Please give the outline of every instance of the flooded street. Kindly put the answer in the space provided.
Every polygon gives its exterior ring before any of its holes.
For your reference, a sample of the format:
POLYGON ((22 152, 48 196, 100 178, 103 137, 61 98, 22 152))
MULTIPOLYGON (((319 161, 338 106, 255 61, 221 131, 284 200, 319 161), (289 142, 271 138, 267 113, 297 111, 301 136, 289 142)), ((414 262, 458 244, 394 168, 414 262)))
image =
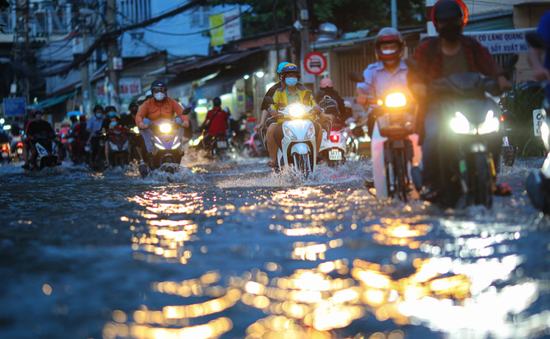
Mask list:
POLYGON ((513 197, 496 198, 492 211, 479 207, 458 211, 444 211, 422 202, 405 203, 376 201, 362 185, 372 175, 369 161, 349 161, 341 170, 322 165, 313 178, 304 181, 290 173, 273 174, 265 165, 265 160, 241 159, 217 164, 184 162, 186 169, 169 177, 160 175, 140 179, 136 168, 98 173, 69 165, 37 173, 25 173, 16 165, 0 167, 0 338, 8 338, 292 338, 361 338, 384 339, 423 338, 539 338, 550 334, 550 222, 534 210, 521 184, 525 171, 540 168, 541 160, 519 160, 515 167, 506 169, 499 180, 513 188, 513 197))

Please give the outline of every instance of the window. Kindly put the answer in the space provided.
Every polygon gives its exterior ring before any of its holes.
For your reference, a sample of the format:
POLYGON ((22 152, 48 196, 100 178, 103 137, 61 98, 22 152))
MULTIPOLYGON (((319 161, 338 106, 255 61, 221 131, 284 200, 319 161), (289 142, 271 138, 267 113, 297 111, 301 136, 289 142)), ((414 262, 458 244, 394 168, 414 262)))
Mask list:
POLYGON ((147 20, 151 18, 151 0, 121 0, 119 3, 119 11, 122 15, 122 19, 125 24, 129 24, 141 22, 147 20))

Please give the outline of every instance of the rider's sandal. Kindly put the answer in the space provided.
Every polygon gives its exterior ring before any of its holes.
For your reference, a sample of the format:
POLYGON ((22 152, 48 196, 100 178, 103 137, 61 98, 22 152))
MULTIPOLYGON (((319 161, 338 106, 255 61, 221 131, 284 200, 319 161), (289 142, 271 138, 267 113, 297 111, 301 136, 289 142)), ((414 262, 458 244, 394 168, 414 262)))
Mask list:
POLYGON ((278 164, 271 161, 270 161, 266 164, 273 169, 278 170, 279 168, 278 164))

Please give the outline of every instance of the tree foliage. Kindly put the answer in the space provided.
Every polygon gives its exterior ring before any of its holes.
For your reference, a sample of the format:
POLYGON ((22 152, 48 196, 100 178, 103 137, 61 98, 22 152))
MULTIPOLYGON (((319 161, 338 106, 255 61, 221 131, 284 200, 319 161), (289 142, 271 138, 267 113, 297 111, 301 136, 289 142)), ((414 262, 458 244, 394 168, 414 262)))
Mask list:
MULTIPOLYGON (((327 22, 333 23, 343 32, 351 32, 359 30, 382 28, 391 25, 390 0, 308 0, 308 7, 310 15, 310 22, 313 29, 317 28, 320 23, 327 22)), ((272 31, 275 29, 272 10, 275 1, 255 0, 207 0, 210 5, 232 5, 236 4, 250 6, 251 11, 243 14, 242 21, 244 37, 272 31)), ((424 0, 397 0, 398 16, 398 26, 402 27, 421 24, 425 19, 425 13, 424 0)), ((277 6, 277 19, 279 28, 292 25, 296 19, 295 0, 279 0, 277 6)))

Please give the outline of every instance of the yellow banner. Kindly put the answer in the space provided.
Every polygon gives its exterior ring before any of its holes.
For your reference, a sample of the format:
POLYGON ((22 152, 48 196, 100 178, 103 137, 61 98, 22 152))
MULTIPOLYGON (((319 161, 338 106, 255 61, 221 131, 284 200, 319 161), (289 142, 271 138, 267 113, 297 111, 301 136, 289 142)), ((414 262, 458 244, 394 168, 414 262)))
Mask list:
POLYGON ((214 46, 223 45, 225 41, 224 40, 224 15, 225 14, 221 13, 220 14, 212 15, 209 17, 211 32, 210 30, 211 42, 211 46, 214 46), (214 27, 219 27, 217 26, 222 26, 220 27, 215 29, 211 29, 214 27))

